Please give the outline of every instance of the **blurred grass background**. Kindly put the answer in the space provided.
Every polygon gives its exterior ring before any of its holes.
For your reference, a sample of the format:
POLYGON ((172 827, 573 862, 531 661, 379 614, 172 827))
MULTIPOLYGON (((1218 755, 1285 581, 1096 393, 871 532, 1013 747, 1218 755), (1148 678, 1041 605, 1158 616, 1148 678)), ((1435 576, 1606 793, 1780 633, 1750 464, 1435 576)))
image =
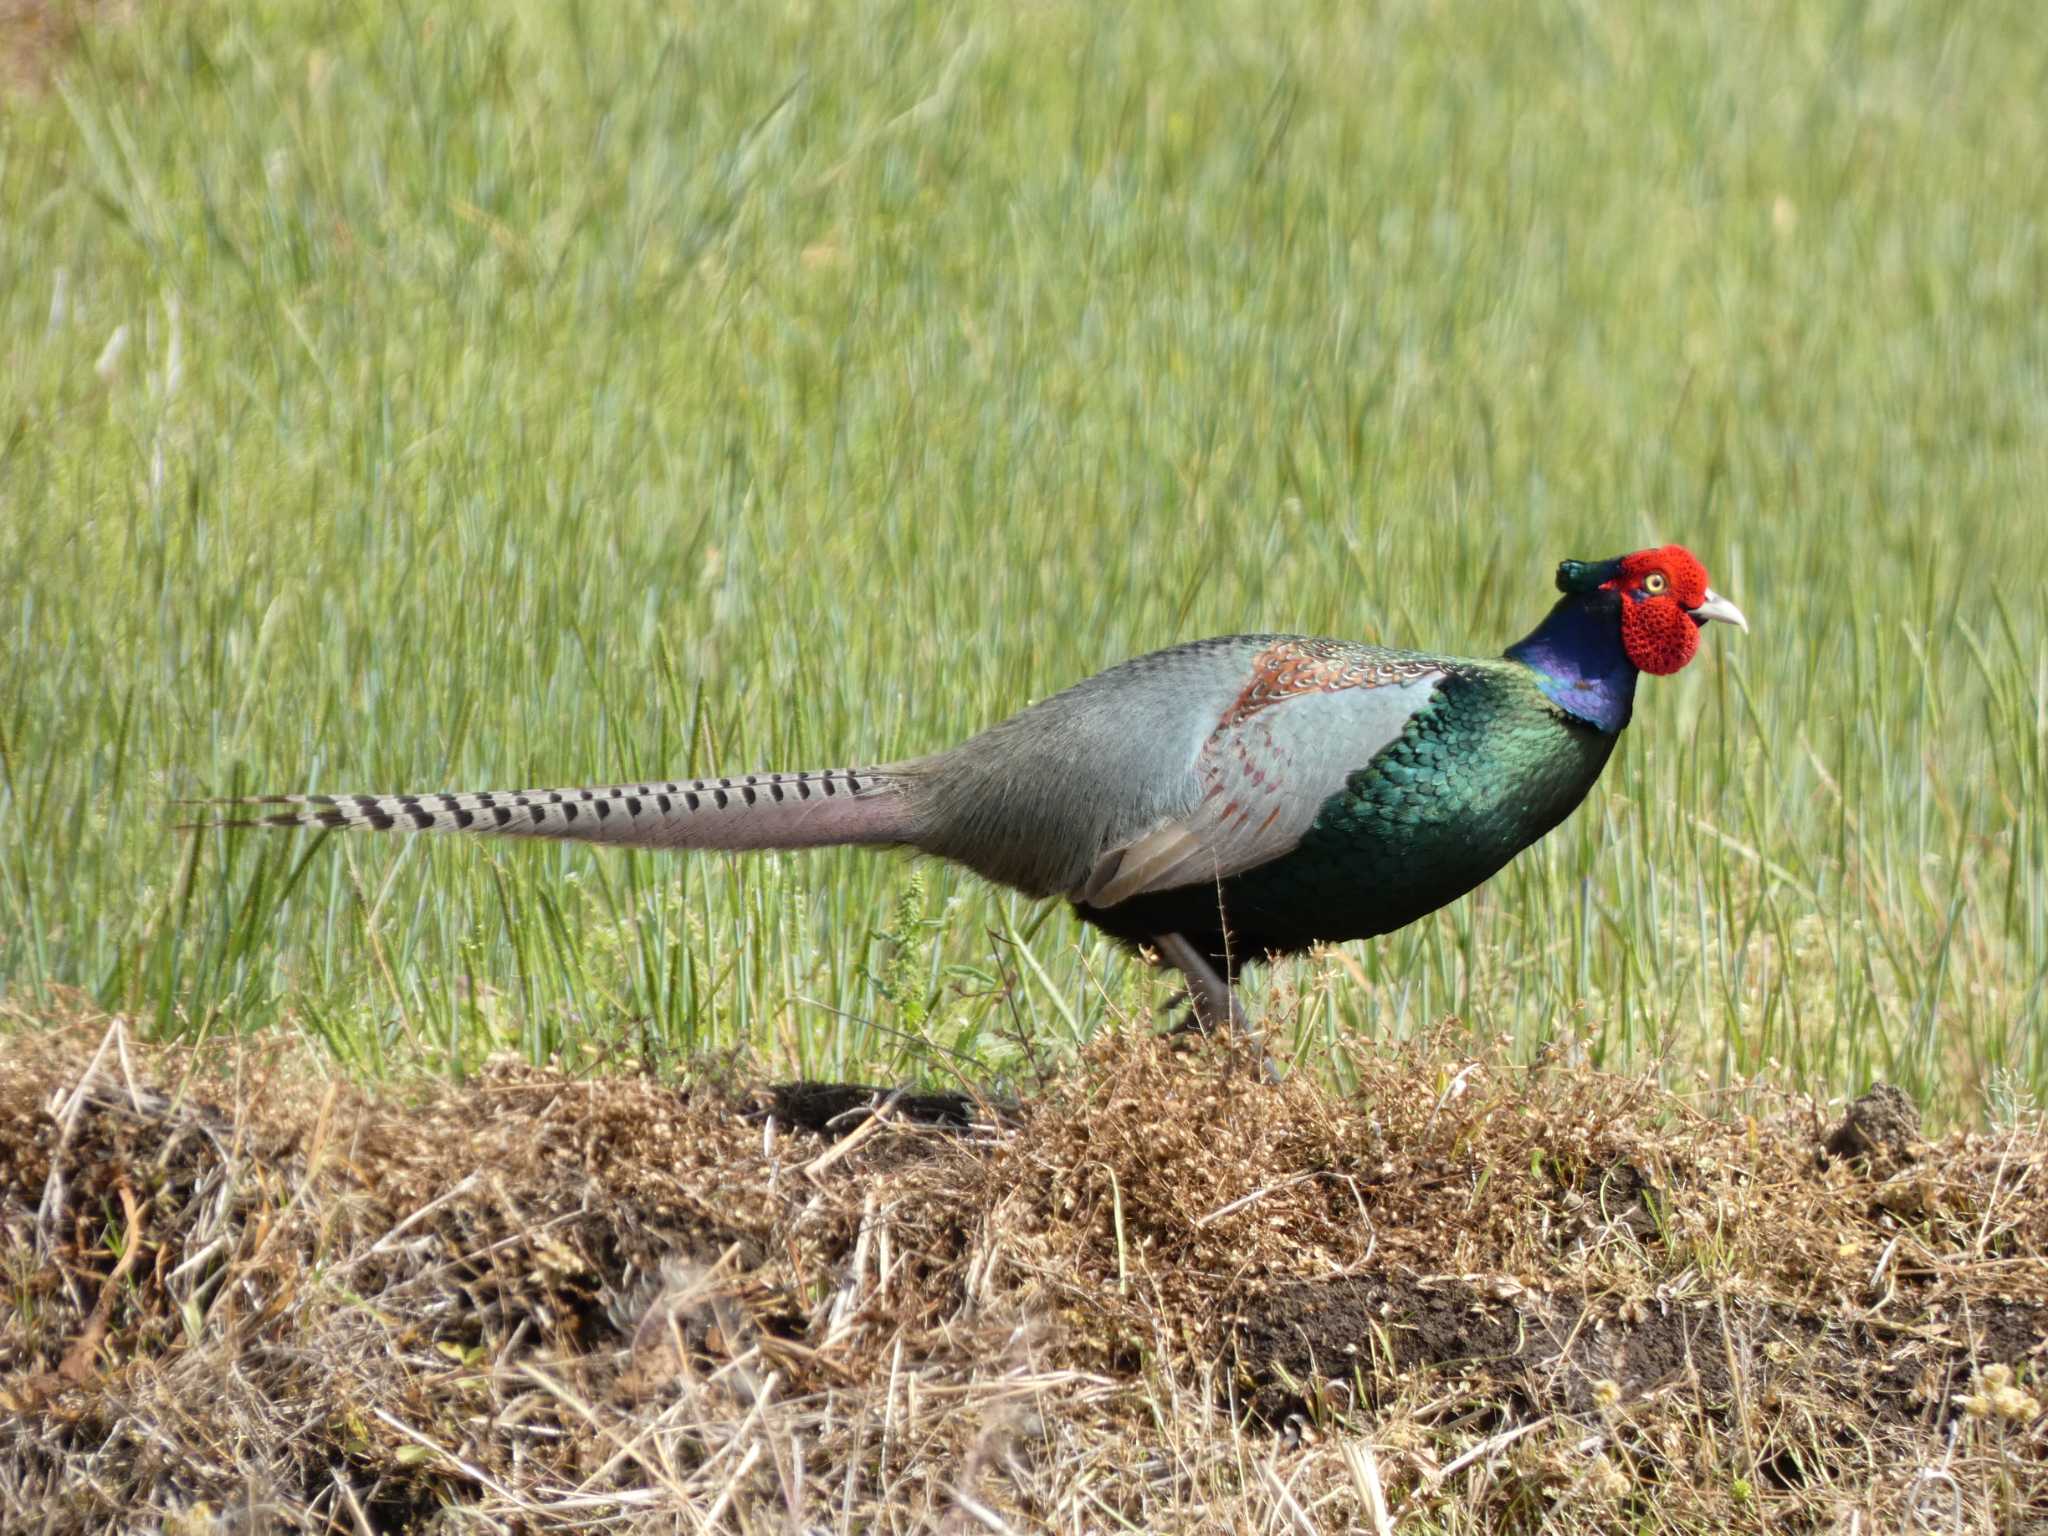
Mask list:
POLYGON ((2047 21, 2035 5, 1318 3, 946 6, 859 0, 841 6, 189 4, 83 25, 43 86, 10 91, 0 126, 0 985, 19 1021, 83 992, 165 1034, 302 1028, 356 1068, 463 1070, 494 1049, 657 1062, 741 1046, 774 1072, 1015 1081, 1165 989, 1072 922, 938 867, 861 854, 679 860, 569 849, 174 833, 176 797, 244 791, 480 788, 871 762, 932 749, 1129 653, 1202 634, 1276 628, 1492 654, 1545 611, 1554 561, 1683 540, 1755 623, 1645 692, 1617 763, 1578 816, 1480 893, 1401 934, 1281 969, 1265 1000, 1300 1059, 1345 1079, 1347 1043, 1441 1019, 1716 1085, 1763 1073, 1823 1089, 1893 1077, 1953 1115, 2048 1087, 2048 511, 2047 21))

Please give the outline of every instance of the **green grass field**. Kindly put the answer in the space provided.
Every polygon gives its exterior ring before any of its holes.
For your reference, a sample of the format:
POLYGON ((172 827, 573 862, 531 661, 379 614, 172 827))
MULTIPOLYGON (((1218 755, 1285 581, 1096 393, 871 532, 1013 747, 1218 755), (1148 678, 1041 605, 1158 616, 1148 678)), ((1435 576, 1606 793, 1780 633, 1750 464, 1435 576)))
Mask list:
POLYGON ((1526 1052, 1582 1037, 1594 1060, 1693 1082, 1856 1088, 1881 1075, 1966 1118, 2048 1083, 2048 33, 2035 6, 1287 4, 1132 6, 158 5, 80 34, 49 85, 7 101, 0 138, 0 987, 19 1021, 89 998, 162 1037, 301 1029, 356 1071, 469 1071, 494 1050, 656 1062, 741 1047, 770 1072, 1010 1083, 1163 999, 1165 984, 1074 924, 940 867, 857 853, 736 859, 175 831, 178 798, 247 791, 482 788, 869 762, 930 750, 1129 653, 1202 634, 1276 628, 1488 654, 1545 611, 1554 561, 1683 540, 1753 619, 1680 677, 1648 685, 1618 761, 1578 816, 1479 894, 1397 936, 1282 969, 1263 997, 1288 1052, 1344 1083, 1352 1041, 1410 1034, 1451 1013, 1526 1052))

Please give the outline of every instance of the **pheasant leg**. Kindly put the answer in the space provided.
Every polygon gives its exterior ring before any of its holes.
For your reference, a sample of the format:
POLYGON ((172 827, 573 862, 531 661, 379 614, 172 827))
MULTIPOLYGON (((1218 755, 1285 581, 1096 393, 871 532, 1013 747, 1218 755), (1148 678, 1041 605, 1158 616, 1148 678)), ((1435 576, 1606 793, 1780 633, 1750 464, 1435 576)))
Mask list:
POLYGON ((1161 934, 1154 942, 1162 958, 1181 972, 1187 983, 1186 991, 1198 1026, 1210 1030, 1225 1022, 1238 1030, 1258 1053, 1264 1077, 1272 1084, 1281 1081, 1280 1069, 1266 1051, 1260 1034, 1253 1028, 1228 982, 1217 972, 1206 957, 1180 933, 1161 934))

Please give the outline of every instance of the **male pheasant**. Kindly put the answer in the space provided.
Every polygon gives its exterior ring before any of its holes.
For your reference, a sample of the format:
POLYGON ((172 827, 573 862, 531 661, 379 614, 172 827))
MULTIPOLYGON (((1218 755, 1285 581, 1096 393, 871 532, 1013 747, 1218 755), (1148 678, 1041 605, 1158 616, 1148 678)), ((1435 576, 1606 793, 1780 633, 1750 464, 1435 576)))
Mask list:
POLYGON ((1034 897, 1066 897, 1084 920, 1133 945, 1149 945, 1185 975, 1199 1017, 1243 1023, 1230 983, 1243 962, 1396 930, 1473 889, 1562 820, 1589 792, 1630 718, 1638 673, 1672 674, 1691 661, 1709 619, 1749 627, 1738 607, 1712 591, 1699 559, 1670 544, 1602 562, 1565 561, 1556 572, 1561 597, 1535 630, 1496 659, 1459 659, 1326 639, 1257 634, 1197 641, 1129 660, 1029 708, 947 752, 874 768, 778 773, 568 789, 408 795, 282 795, 240 802, 294 807, 243 825, 462 831, 672 849, 781 849, 843 844, 898 845, 949 859, 1034 897))

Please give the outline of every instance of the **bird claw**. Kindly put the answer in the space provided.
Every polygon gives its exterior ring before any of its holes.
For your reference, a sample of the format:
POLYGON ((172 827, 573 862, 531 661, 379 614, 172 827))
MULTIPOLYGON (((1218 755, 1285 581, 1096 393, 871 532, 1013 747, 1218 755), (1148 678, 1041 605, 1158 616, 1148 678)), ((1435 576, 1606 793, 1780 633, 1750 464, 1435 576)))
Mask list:
MULTIPOLYGON (((1191 989, 1178 989, 1162 1010, 1170 1012, 1185 1002, 1188 1007, 1159 1038, 1170 1040, 1196 1035, 1214 1035, 1217 1024, 1208 1017, 1200 999, 1191 989)), ((1270 1086, 1279 1084, 1284 1076, 1275 1060, 1266 1050, 1261 1035, 1250 1026, 1242 1008, 1232 995, 1228 1012, 1228 1023, 1258 1056, 1261 1075, 1270 1086)))
MULTIPOLYGON (((1177 933, 1161 935, 1156 944, 1162 958, 1181 972, 1187 983, 1180 996, 1191 1004, 1189 1018, 1196 1029, 1206 1033, 1227 1021, 1257 1053, 1264 1078, 1272 1085, 1283 1080, 1278 1065, 1266 1050, 1259 1032, 1253 1028, 1229 984, 1185 937, 1177 933)), ((1184 1024, 1170 1033, 1184 1032, 1184 1024)))

